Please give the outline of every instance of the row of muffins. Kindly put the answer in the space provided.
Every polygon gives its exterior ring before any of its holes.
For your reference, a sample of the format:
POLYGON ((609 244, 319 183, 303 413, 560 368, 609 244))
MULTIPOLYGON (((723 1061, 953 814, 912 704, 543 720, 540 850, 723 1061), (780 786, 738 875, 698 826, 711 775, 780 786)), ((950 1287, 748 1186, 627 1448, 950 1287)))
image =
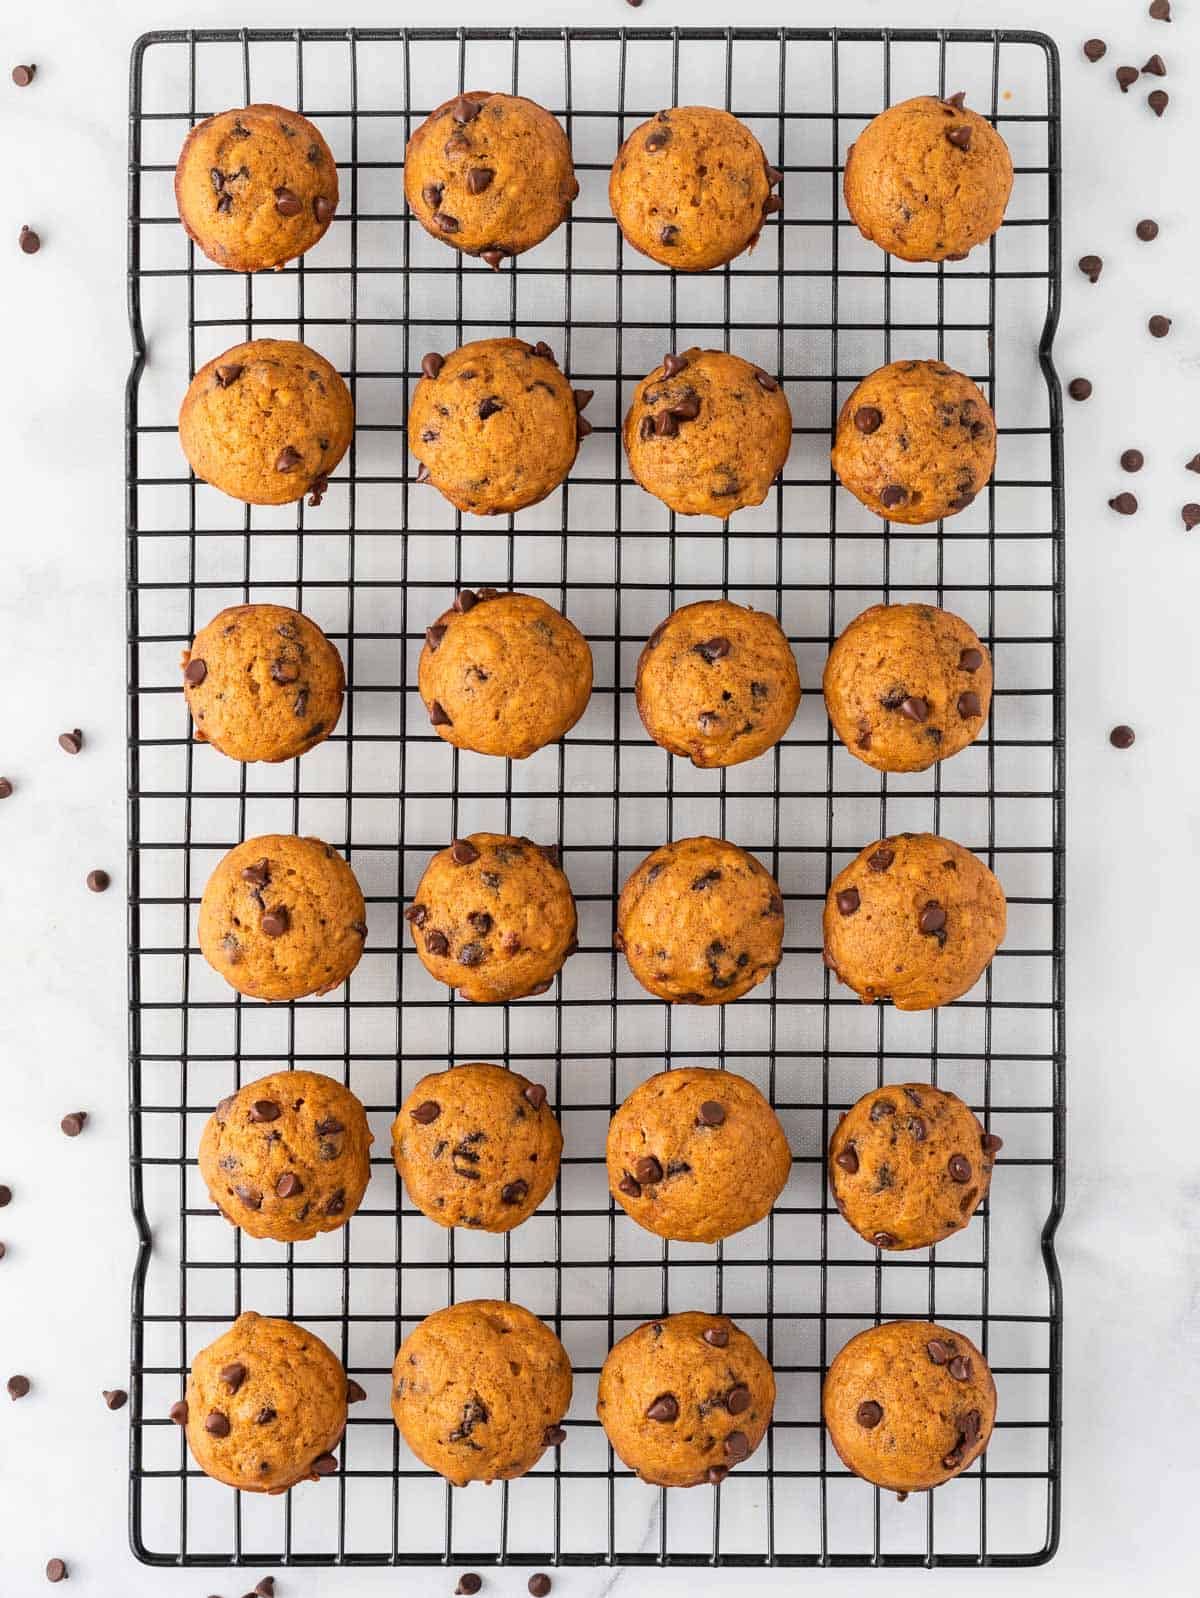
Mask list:
MULTIPOLYGON (((571 1398, 571 1365, 555 1334, 519 1304, 461 1303, 430 1316, 402 1344, 393 1368, 392 1411, 416 1457, 457 1485, 520 1476, 568 1435, 560 1424, 571 1398)), ((607 1164, 612 1194, 640 1224, 666 1238, 712 1243, 764 1218, 787 1180, 792 1156, 775 1113, 751 1082, 725 1071, 682 1067, 655 1075, 630 1094, 609 1125, 607 1164)), ((772 1371, 751 1339, 726 1318, 692 1312, 645 1324, 612 1348, 601 1374, 596 1410, 619 1457, 644 1480, 663 1486, 716 1484, 762 1442, 776 1396, 772 1371)), ((293 1244, 345 1225, 366 1192, 372 1138, 363 1107, 349 1088, 319 1073, 293 1070, 261 1078, 220 1102, 201 1135, 198 1168, 221 1214, 252 1236, 293 1244)), ((367 1397, 326 1347, 303 1328, 246 1314, 194 1360, 185 1398, 172 1409, 202 1470, 245 1490, 275 1492, 334 1471, 346 1404, 367 1397)), ((835 1358, 826 1382, 825 1411, 834 1447, 856 1474, 900 1492, 932 1487, 965 1469, 986 1446, 995 1410, 995 1389, 982 1356, 958 1331, 902 1321, 859 1335, 835 1358)), ((506 1233, 534 1212, 556 1180, 563 1139, 543 1086, 503 1067, 479 1062, 428 1075, 414 1086, 392 1127, 393 1158, 412 1202, 437 1225, 506 1233)), ((876 1246, 893 1250, 930 1246, 965 1226, 987 1190, 999 1142, 952 1093, 912 1082, 873 1089, 842 1117, 829 1146, 829 1175, 839 1211, 876 1246)))

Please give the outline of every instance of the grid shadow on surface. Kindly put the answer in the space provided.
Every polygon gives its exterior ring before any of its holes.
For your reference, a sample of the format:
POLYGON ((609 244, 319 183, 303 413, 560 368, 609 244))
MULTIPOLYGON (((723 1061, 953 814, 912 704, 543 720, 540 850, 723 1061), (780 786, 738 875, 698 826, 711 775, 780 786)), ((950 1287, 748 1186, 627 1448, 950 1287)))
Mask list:
POLYGON ((1063 532, 1060 394, 1050 359, 1060 280, 1058 67, 1052 42, 1023 32, 596 30, 333 30, 152 33, 135 44, 131 74, 130 311, 136 357, 127 395, 131 1151, 133 1204, 142 1242, 133 1294, 131 1535, 138 1558, 159 1564, 353 1563, 1034 1564, 1054 1553, 1059 1513, 1061 1307, 1053 1244, 1063 1189, 1063 532), (448 1300, 509 1295, 545 1317, 563 1338, 577 1374, 566 1442, 526 1478, 463 1498, 413 1460, 393 1427, 387 1403, 392 1354, 416 1321, 448 1300), (660 1066, 717 1061, 755 1080, 779 1111, 795 1156, 792 1179, 770 1219, 715 1248, 662 1243, 610 1203, 602 1158, 609 1115, 631 1088, 660 1066), (869 840, 904 828, 941 831, 980 853, 1005 884, 1010 910, 1008 941, 973 992, 946 1010, 908 1016, 833 988, 821 961, 820 910, 829 880, 869 840), (415 477, 405 445, 406 404, 424 352, 503 332, 550 341, 572 381, 596 390, 590 435, 564 488, 515 519, 460 516, 415 477), (237 1495, 200 1475, 167 1417, 192 1356, 245 1307, 295 1317, 327 1340, 370 1395, 351 1415, 338 1476, 275 1501, 237 1495), (765 1445, 719 1489, 661 1494, 615 1463, 594 1415, 595 1378, 609 1346, 641 1319, 693 1306, 732 1313, 774 1364, 780 1397, 765 1445), (980 1343, 998 1379, 999 1423, 985 1459, 938 1492, 901 1505, 845 1472, 820 1426, 819 1380, 839 1346, 862 1327, 905 1314, 946 1320, 980 1343), (367 1104, 378 1151, 364 1205, 344 1229, 295 1248, 253 1241, 225 1225, 208 1200, 193 1159, 203 1122, 220 1096, 286 1062, 339 1076, 367 1104), (539 593, 585 631, 597 661, 593 703, 566 741, 516 765, 453 751, 430 730, 414 684, 423 630, 460 587, 486 583, 539 593), (430 980, 401 935, 400 909, 432 852, 453 836, 487 828, 558 842, 579 905, 581 947, 547 996, 492 1010, 457 1004, 430 980), (244 508, 191 478, 178 448, 174 414, 192 372, 229 344, 266 334, 304 338, 344 372, 357 402, 356 439, 320 510, 244 508), (565 1131, 563 1174, 540 1213, 505 1238, 442 1232, 409 1206, 386 1153, 394 1108, 426 1070, 474 1057, 502 1061, 546 1084, 565 1131), (611 949, 613 900, 636 861, 664 840, 704 830, 752 848, 781 883, 788 909, 784 963, 735 1009, 673 1011, 642 993, 611 949), (523 92, 559 115, 572 142, 582 190, 570 220, 542 245, 494 274, 428 238, 403 206, 402 155, 409 132, 442 99, 479 85, 523 92), (963 614, 992 648, 997 686, 987 730, 974 746, 930 773, 880 778, 835 743, 821 704, 820 673, 832 639, 868 603, 926 598, 963 614), (368 899, 370 941, 350 984, 324 999, 267 1008, 237 999, 198 955, 194 917, 209 870, 241 838, 268 831, 316 833, 346 851, 368 899), (669 347, 727 346, 781 375, 794 413, 792 454, 765 504, 730 522, 675 518, 630 481, 618 431, 633 386, 669 347), (917 1077, 959 1092, 1006 1141, 988 1202, 972 1226, 933 1251, 883 1258, 846 1227, 826 1195, 822 1155, 837 1115, 872 1085, 917 1077), (859 237, 840 201, 845 148, 881 107, 914 93, 961 89, 1005 134, 1018 174, 1005 227, 965 262, 933 268, 892 261, 859 237), (324 240, 284 272, 247 278, 213 268, 186 240, 174 210, 170 179, 185 131, 206 114, 254 99, 291 104, 319 123, 339 161, 343 202, 324 240), (633 666, 646 635, 675 606, 719 593, 778 614, 798 656, 806 696, 788 737, 761 760, 722 772, 692 770, 648 742, 632 701, 633 666), (665 104, 723 104, 748 122, 783 175, 784 206, 751 255, 697 279, 674 276, 626 249, 607 208, 607 170, 624 133, 665 104), (838 486, 827 465, 833 418, 859 376, 905 356, 943 358, 981 383, 999 417, 996 477, 972 507, 932 530, 881 525, 838 486), (296 764, 242 768, 193 741, 178 681, 178 654, 219 607, 251 599, 298 605, 338 643, 348 670, 347 708, 335 734, 296 764))

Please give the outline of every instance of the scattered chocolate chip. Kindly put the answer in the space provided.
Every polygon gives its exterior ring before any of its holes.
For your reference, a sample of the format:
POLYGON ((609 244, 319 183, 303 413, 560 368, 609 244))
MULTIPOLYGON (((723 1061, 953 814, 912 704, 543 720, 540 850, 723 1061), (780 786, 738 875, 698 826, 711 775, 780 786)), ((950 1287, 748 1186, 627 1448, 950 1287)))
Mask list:
POLYGON ((729 1335, 726 1328, 718 1326, 706 1328, 702 1335, 703 1340, 712 1347, 723 1348, 728 1345, 729 1335))
POLYGON ((726 1118, 726 1111, 724 1105, 716 1101, 703 1101, 699 1107, 698 1114, 698 1121, 703 1125, 709 1127, 717 1127, 723 1125, 726 1118))
POLYGON ((282 473, 286 473, 292 470, 301 463, 302 457, 299 451, 290 445, 283 448, 275 462, 275 471, 282 473))
POLYGON ((271 1575, 261 1579, 254 1588, 254 1594, 259 1598, 274 1598, 274 1579, 271 1575))
POLYGON ((693 420, 699 415, 700 403, 698 396, 693 393, 689 393, 681 400, 669 407, 669 413, 678 420, 693 420))
POLYGON ((1185 469, 1195 472, 1200 473, 1200 452, 1191 458, 1185 465, 1185 469))
POLYGON ((486 167, 475 167, 468 170, 466 182, 468 191, 471 195, 477 195, 483 193, 491 184, 495 175, 494 170, 486 167))
POLYGON ((1080 258, 1078 262, 1079 269, 1089 280, 1093 285, 1097 282, 1102 272, 1103 264, 1101 257, 1093 253, 1080 258))
POLYGON ((970 1163, 965 1156, 955 1153, 949 1160, 947 1169, 952 1180, 963 1185, 970 1180, 972 1172, 970 1163))
POLYGON ((727 1434, 724 1443, 724 1449, 727 1457, 734 1462, 739 1462, 747 1458, 750 1452, 749 1441, 745 1433, 740 1430, 734 1430, 727 1434))
POLYGON ((1157 238, 1159 231, 1159 224, 1151 218, 1138 221, 1135 230, 1137 238, 1144 242, 1151 242, 1157 238))
POLYGON ((1185 530, 1190 531, 1200 524, 1200 503, 1190 502, 1184 505, 1181 510, 1181 516, 1185 530))
POLYGON ((421 370, 423 375, 434 381, 439 375, 444 363, 444 357, 436 352, 428 352, 421 361, 421 370))
POLYGON ((36 64, 16 65, 12 70, 11 76, 14 84, 19 87, 26 87, 31 85, 36 75, 36 64))
POLYGON ((224 1438, 230 1434, 230 1423, 227 1416, 222 1412, 213 1410, 207 1416, 204 1424, 205 1430, 208 1434, 217 1438, 224 1438))
POLYGON ((490 396, 485 397, 479 404, 478 413, 480 420, 486 420, 504 409, 502 402, 495 396, 490 396))
POLYGON ((957 708, 961 719, 968 719, 980 716, 982 712, 982 706, 980 696, 973 692, 965 692, 958 697, 957 708))
POLYGON ((640 1184, 651 1185, 662 1181, 663 1169, 656 1156, 651 1155, 639 1158, 634 1164, 634 1174, 640 1184))
POLYGON ((441 930, 434 929, 427 934, 424 941, 426 951, 430 954, 436 956, 445 956, 449 950, 449 940, 441 930))
POLYGON ((774 392, 778 390, 779 386, 778 380, 761 369, 755 368, 754 375, 756 381, 766 392, 774 392))
POLYGON ((880 427, 883 418, 880 410, 873 406, 860 406, 854 413, 853 421, 857 430, 866 435, 872 434, 880 427))
POLYGON ((904 699, 898 708, 901 714, 914 722, 923 723, 928 719, 929 706, 926 700, 918 696, 909 696, 904 699))
POLYGON ((1098 38, 1093 38, 1086 41, 1083 47, 1083 53, 1088 61, 1094 63, 1098 61, 1105 55, 1107 48, 1106 42, 1098 38))
POLYGON ((644 148, 651 153, 655 153, 664 148, 670 140, 671 134, 669 129, 659 127, 647 136, 644 142, 644 148))
POLYGON ((475 1572, 466 1572, 460 1578, 455 1590, 456 1598, 472 1598, 479 1593, 482 1587, 482 1578, 475 1572))
POLYGON ((1138 69, 1131 66, 1119 66, 1115 72, 1115 76, 1122 93, 1127 93, 1129 88, 1139 77, 1138 69))
POLYGON ((729 1473, 729 1467, 722 1465, 711 1465, 706 1472, 706 1479, 710 1485, 718 1486, 723 1482, 729 1473))
POLYGON ((202 658, 192 657, 188 662, 183 672, 184 682, 190 686, 197 686, 204 682, 208 674, 206 662, 202 658))
POLYGON ((678 1419, 679 1411, 678 1401, 672 1393, 664 1393, 655 1398, 646 1411, 646 1418, 661 1423, 669 1423, 678 1419))
POLYGON ((859 1169, 859 1158, 854 1146, 848 1146, 835 1157, 835 1164, 849 1175, 856 1175, 859 1169))
POLYGON ((1123 723, 1112 728, 1109 735, 1109 740, 1113 747, 1123 750, 1131 747, 1135 741, 1136 735, 1133 728, 1123 723))
POLYGON ((80 1135, 88 1118, 86 1111, 69 1112, 62 1118, 60 1125, 62 1132, 69 1137, 73 1138, 80 1135))
POLYGON ((18 244, 22 252, 31 255, 37 253, 41 245, 40 235, 27 225, 23 225, 18 236, 18 244))
POLYGON ((50 1582, 55 1584, 67 1579, 69 1574, 67 1565, 61 1558, 53 1557, 47 1563, 45 1569, 46 1579, 50 1582))
POLYGON ((886 1231, 881 1230, 872 1234, 871 1240, 876 1247, 885 1248, 893 1246, 897 1239, 890 1233, 886 1231))
POLYGON ((435 727, 442 726, 453 726, 453 721, 439 701, 435 699, 431 703, 429 709, 429 716, 430 724, 435 727))
POLYGON ((731 1388, 726 1398, 726 1408, 728 1413, 736 1415, 744 1412, 750 1407, 752 1399, 749 1387, 739 1383, 731 1388))
POLYGON ((1131 515, 1136 513, 1138 509, 1138 500, 1131 492, 1125 491, 1108 500, 1109 507, 1119 514, 1124 515, 1131 515))
POLYGON ((853 887, 838 892, 836 896, 836 904, 840 914, 844 917, 852 915, 858 910, 861 902, 859 891, 853 887))
POLYGON ((904 504, 908 498, 907 490, 903 486, 895 484, 887 484, 882 490, 880 494, 881 503, 888 508, 894 508, 904 504))
POLYGON ((1134 447, 1123 452, 1120 457, 1120 466, 1129 473, 1135 473, 1141 470, 1144 465, 1144 455, 1142 451, 1134 447))
POLYGON ((103 1390, 102 1394, 106 1407, 111 1411, 116 1411, 124 1407, 128 1400, 128 1395, 125 1390, 115 1389, 111 1390, 103 1390))
POLYGON ((678 422, 674 415, 668 410, 662 410, 653 418, 655 435, 659 436, 672 437, 678 434, 678 422))
POLYGON ((471 842, 465 839, 455 839, 451 845, 450 854, 453 861, 460 865, 468 865, 479 859, 479 851, 471 842))
POLYGON ((328 1476, 335 1473, 338 1467, 336 1457, 331 1453, 323 1453, 315 1458, 312 1463, 312 1469, 319 1476, 328 1476))
POLYGON ((723 636, 716 636, 693 646, 693 651, 701 656, 704 660, 710 664, 729 655, 731 647, 730 640, 723 636))
POLYGON ((264 1406, 259 1412, 255 1418, 256 1424, 261 1425, 269 1424, 277 1418, 277 1414, 276 1410, 268 1406, 264 1406))
POLYGON ((460 225, 459 220, 451 215, 440 210, 433 214, 432 221, 441 231, 449 233, 458 232, 460 225))
POLYGON ((1165 90, 1155 89, 1147 97, 1147 104, 1157 117, 1161 118, 1169 102, 1169 96, 1165 90))
POLYGON ((505 1185, 501 1191, 501 1199, 503 1203, 510 1205, 522 1204, 528 1195, 528 1185, 524 1180, 518 1179, 517 1181, 505 1185))
POLYGON ((894 861, 894 851, 886 846, 881 846, 868 857, 868 865, 872 871, 880 872, 888 869, 894 861))
POLYGON ((28 1378, 23 1375, 18 1374, 10 1377, 6 1384, 8 1395, 12 1401, 16 1401, 27 1395, 32 1387, 28 1378))
POLYGON ((227 1387, 231 1395, 236 1394, 243 1383, 248 1373, 245 1364, 239 1361, 235 1361, 222 1368, 219 1374, 219 1378, 227 1387))
POLYGON ((237 1184, 234 1189, 236 1196, 251 1209, 256 1211, 261 1209, 262 1201, 262 1194, 257 1190, 242 1184, 237 1184))
POLYGON ((76 755, 82 750, 84 740, 81 730, 77 728, 71 731, 61 733, 58 738, 59 745, 67 754, 76 755))
POLYGON ((451 113, 455 121, 460 124, 467 124, 478 115, 480 110, 480 103, 464 95, 460 95, 451 108, 451 113))
POLYGON ((110 886, 111 878, 105 870, 97 868, 89 872, 86 878, 86 884, 89 890, 95 893, 102 893, 110 886))
POLYGON ((494 271, 498 270, 504 254, 499 250, 493 249, 481 252, 481 257, 490 268, 494 271))
POLYGON ((860 1404, 856 1412, 856 1418, 859 1425, 869 1430, 877 1426, 883 1418, 883 1408, 877 1401, 867 1400, 860 1404))
POLYGON ((276 1196, 285 1199, 298 1195, 304 1191, 303 1186, 299 1178, 293 1172, 285 1172, 279 1177, 275 1187, 276 1196))
POLYGON ((959 1354, 949 1361, 947 1368, 953 1379, 962 1382, 969 1380, 972 1372, 971 1360, 959 1354))
POLYGON ((290 917, 288 909, 282 905, 276 905, 264 914, 260 923, 262 932, 265 936, 273 938, 281 936, 288 931, 290 923, 290 917))
POLYGON ((303 209, 303 202, 296 194, 285 186, 281 186, 275 189, 275 209, 281 215, 288 217, 297 216, 303 209))
POLYGON ((684 357, 671 353, 666 353, 663 359, 663 376, 668 379, 676 376, 687 367, 687 361, 684 357))
POLYGON ((957 148, 965 152, 970 148, 972 130, 968 124, 947 129, 945 136, 947 141, 957 148))
POLYGON ((1091 397, 1093 390, 1093 384, 1086 378, 1078 377, 1071 380, 1068 385, 1068 393, 1071 398, 1077 401, 1084 401, 1091 397))
POLYGON ((335 205, 328 197, 319 195, 313 199, 313 210, 316 221, 323 226, 330 222, 335 212, 335 205))
POLYGON ((1151 0, 1148 10, 1151 19, 1167 22, 1171 22, 1171 10, 1169 0, 1151 0))
POLYGON ((343 1213, 345 1208, 345 1197, 344 1190, 338 1189, 327 1201, 323 1209, 324 1216, 335 1216, 343 1213))
POLYGON ((410 1112, 413 1120, 422 1125, 429 1125, 439 1117, 441 1112, 441 1106, 437 1101, 427 1100, 417 1106, 410 1112))
POLYGON ((641 1184, 630 1175, 626 1173, 618 1184, 618 1191, 633 1199, 641 1196, 641 1184))
POLYGON ((347 1404, 353 1404, 365 1401, 368 1396, 365 1389, 354 1378, 349 1378, 347 1384, 347 1404))
POLYGON ((919 929, 923 934, 932 935, 937 933, 944 929, 947 917, 944 909, 937 901, 929 900, 921 912, 918 923, 919 929))
POLYGON ((0 800, 10 798, 14 790, 11 780, 6 777, 0 776, 0 800))
POLYGON ((1171 319, 1161 314, 1157 314, 1150 317, 1148 324, 1149 331, 1154 338, 1163 338, 1169 333, 1172 323, 1171 319))
POLYGON ((1161 54, 1153 53, 1141 69, 1142 73, 1162 77, 1167 76, 1167 70, 1161 54))
POLYGON ((175 1424, 181 1426, 186 1424, 188 1417, 188 1408, 186 1400, 179 1400, 172 1405, 168 1413, 171 1421, 175 1424))

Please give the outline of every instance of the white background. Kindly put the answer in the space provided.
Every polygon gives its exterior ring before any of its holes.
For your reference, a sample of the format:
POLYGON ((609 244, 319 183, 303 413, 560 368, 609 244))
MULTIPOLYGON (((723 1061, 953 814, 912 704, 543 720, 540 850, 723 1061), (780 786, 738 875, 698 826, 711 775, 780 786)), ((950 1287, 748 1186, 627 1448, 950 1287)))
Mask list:
MULTIPOLYGON (((1087 373, 1096 396, 1067 412, 1069 713, 1068 907, 1069 1203, 1059 1242, 1067 1309, 1063 1552, 1047 1570, 980 1575, 563 1571, 555 1593, 793 1591, 802 1583, 830 1593, 982 1582, 993 1592, 1181 1593, 1194 1589, 1200 1237, 1194 1214, 1200 1188, 1193 1134, 1196 846, 1200 841, 1194 732, 1198 671, 1189 617, 1200 545, 1183 533, 1178 509, 1200 486, 1181 464, 1199 450, 1196 165, 1200 144, 1200 0, 1178 0, 1170 27, 1148 21, 1143 0, 927 4, 858 0, 810 4, 650 0, 636 13, 618 0, 562 0, 543 6, 452 1, 438 10, 439 23, 1024 25, 1052 32, 1064 54, 1065 313, 1055 352, 1062 378, 1087 373), (1164 54, 1172 105, 1161 123, 1138 105, 1120 101, 1111 68, 1164 54), (1089 250, 1105 257, 1102 281, 1091 288, 1070 263, 1089 250), (1122 487, 1139 494, 1141 514, 1118 519, 1104 502, 1122 487), (1136 725, 1137 746, 1119 755, 1105 737, 1118 720, 1136 725), (1125 480, 1116 457, 1131 444, 1146 451, 1147 470, 1125 480), (1091 33, 1110 41, 1105 62, 1087 66, 1078 46, 1091 33), (1156 310, 1175 318, 1169 340, 1151 341, 1144 322, 1156 310), (1132 224, 1150 214, 1163 226, 1154 246, 1137 243, 1132 224)), ((128 362, 124 288, 127 57, 132 38, 153 26, 432 22, 429 8, 371 0, 330 8, 328 1, 6 0, 0 15, 0 301, 5 359, 0 404, 4 473, 0 631, 0 768, 18 790, 0 809, 0 1052, 4 1073, 0 1176, 16 1196, 0 1217, 0 1378, 24 1370, 35 1388, 19 1405, 0 1398, 0 1592, 42 1591, 44 1560, 56 1553, 70 1561, 74 1594, 239 1594, 254 1577, 142 1570, 126 1550, 126 1418, 102 1407, 100 1388, 128 1385, 128 1289, 134 1241, 127 1203, 125 1038, 122 387, 128 362), (91 1114, 86 1136, 69 1143, 57 1129, 62 1113, 80 1106, 91 1114), (33 58, 40 70, 32 90, 10 88, 7 67, 33 58), (86 753, 72 761, 56 747, 58 731, 84 727, 86 753), (23 221, 43 233, 43 253, 27 259, 14 244, 23 221), (115 888, 100 898, 82 887, 90 867, 111 870, 115 888)), ((450 1575, 382 1571, 285 1574, 280 1598, 451 1592, 450 1575)), ((487 1577, 487 1593, 523 1593, 524 1575, 516 1570, 487 1577)))

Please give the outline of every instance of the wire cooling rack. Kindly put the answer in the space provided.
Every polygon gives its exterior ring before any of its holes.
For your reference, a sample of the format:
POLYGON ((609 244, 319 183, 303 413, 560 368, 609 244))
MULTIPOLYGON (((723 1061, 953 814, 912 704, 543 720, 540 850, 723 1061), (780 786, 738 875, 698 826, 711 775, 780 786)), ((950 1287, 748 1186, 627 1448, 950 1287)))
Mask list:
POLYGON ((135 357, 128 389, 129 882, 132 1202, 142 1242, 132 1294, 131 1540, 153 1564, 1036 1564, 1054 1553, 1059 1519, 1061 1308, 1052 1239, 1063 1201, 1063 522, 1060 394, 1050 355, 1060 289, 1058 64, 1053 43, 1038 33, 585 29, 154 32, 133 47, 128 299, 135 357), (389 1364, 415 1321, 451 1300, 486 1295, 519 1299, 559 1330, 577 1372, 567 1440, 523 1480, 462 1495, 416 1464, 390 1422, 389 1364), (631 1087, 662 1065, 720 1061, 752 1078, 776 1104, 795 1154, 793 1177, 771 1218, 717 1248, 662 1243, 613 1209, 602 1166, 607 1119, 631 1087), (821 965, 820 909, 828 881, 864 843, 903 827, 936 829, 977 850, 999 874, 1011 907, 1006 945, 970 996, 939 1012, 862 1007, 821 965), (565 487, 515 520, 461 517, 415 476, 405 445, 406 403, 425 351, 508 332, 551 341, 573 383, 595 389, 591 434, 565 487), (691 1307, 728 1311, 760 1342, 778 1373, 779 1400, 768 1441, 721 1489, 661 1494, 616 1464, 593 1414, 597 1372, 610 1345, 642 1318, 691 1307), (337 1476, 275 1500, 238 1495, 198 1474, 167 1415, 194 1352, 246 1307, 295 1317, 329 1341, 370 1396, 352 1412, 337 1476), (899 1315, 939 1318, 980 1341, 998 1377, 1000 1422, 987 1455, 961 1479, 902 1504, 845 1473, 820 1426, 820 1378, 839 1346, 862 1327, 899 1315), (216 1216, 194 1166, 200 1126, 220 1096, 286 1063, 337 1075, 366 1102, 377 1141, 365 1204, 344 1229, 295 1248, 248 1239, 216 1216), (431 732, 414 686, 422 632, 459 587, 484 583, 538 591, 586 631, 598 665, 592 706, 565 742, 516 765, 453 751, 431 732), (177 444, 175 414, 189 376, 211 355, 253 334, 302 337, 340 366, 357 400, 356 442, 320 508, 248 509, 190 478, 177 444), (582 946, 547 996, 500 1008, 463 1006, 431 982, 401 935, 400 911, 431 853, 453 836, 485 828, 558 842, 579 904, 582 946), (504 1238, 443 1232, 408 1206, 387 1155, 389 1121, 417 1075, 473 1057, 505 1061, 548 1086, 567 1140, 560 1184, 538 1215, 504 1238), (754 849, 781 883, 788 908, 784 959, 773 979, 730 1008, 672 1010, 642 993, 611 949, 613 902, 630 868, 662 840, 706 830, 754 849), (406 136, 434 105, 470 87, 512 88, 549 106, 569 131, 582 188, 569 223, 497 274, 430 239, 404 210, 401 170, 406 136), (984 737, 931 773, 880 778, 833 741, 819 685, 830 641, 859 610, 884 598, 933 600, 965 615, 993 649, 997 687, 984 737), (368 898, 370 939, 349 985, 324 999, 270 1007, 241 1001, 198 956, 194 914, 210 868, 242 837, 272 831, 315 833, 346 850, 368 898), (728 346, 783 377, 796 425, 790 460, 764 506, 723 523, 676 519, 629 479, 618 431, 632 385, 670 348, 728 346), (876 1083, 918 1077, 959 1091, 1006 1141, 986 1208, 935 1252, 881 1256, 849 1230, 828 1201, 822 1154, 839 1111, 876 1083), (1016 184, 1004 229, 963 263, 938 267, 893 262, 858 236, 839 200, 844 152, 872 114, 911 93, 957 91, 996 122, 1014 152, 1016 184), (641 641, 674 606, 719 592, 779 614, 798 656, 806 696, 790 734, 770 755, 721 774, 674 762, 645 738, 631 696, 641 641), (283 272, 246 278, 213 268, 184 237, 171 200, 172 168, 187 129, 205 114, 258 99, 295 105, 318 122, 340 162, 343 203, 321 245, 283 272), (662 105, 723 104, 748 121, 783 177, 784 206, 753 253, 701 278, 677 277, 625 249, 606 205, 607 172, 623 134, 662 105), (981 382, 1000 418, 996 478, 967 511, 931 529, 881 525, 835 483, 826 454, 839 402, 863 373, 903 356, 941 357, 981 382), (296 764, 242 767, 191 741, 178 653, 221 606, 249 599, 297 604, 338 641, 349 672, 347 708, 336 734, 296 764))

